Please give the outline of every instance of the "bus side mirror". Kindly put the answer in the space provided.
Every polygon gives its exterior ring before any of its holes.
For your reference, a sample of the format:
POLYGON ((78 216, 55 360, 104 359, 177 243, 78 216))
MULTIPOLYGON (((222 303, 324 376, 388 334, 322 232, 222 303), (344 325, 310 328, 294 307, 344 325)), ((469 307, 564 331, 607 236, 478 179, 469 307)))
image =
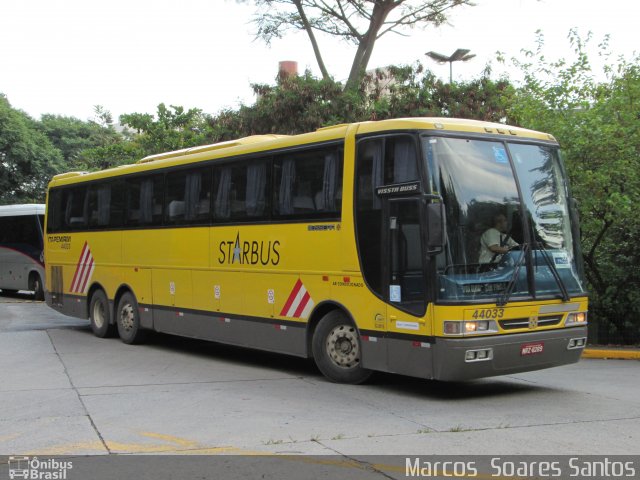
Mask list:
POLYGON ((427 204, 427 250, 430 255, 441 253, 444 249, 446 238, 446 219, 444 205, 442 202, 433 202, 427 204))

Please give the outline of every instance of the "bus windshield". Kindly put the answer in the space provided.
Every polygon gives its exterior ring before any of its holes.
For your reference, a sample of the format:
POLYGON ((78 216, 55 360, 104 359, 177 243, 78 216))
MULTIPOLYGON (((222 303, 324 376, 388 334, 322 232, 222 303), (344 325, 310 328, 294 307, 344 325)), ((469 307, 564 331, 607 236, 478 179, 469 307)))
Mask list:
POLYGON ((584 284, 579 266, 579 249, 572 227, 573 223, 569 203, 568 189, 557 147, 545 144, 534 144, 458 138, 424 137, 423 142, 432 192, 442 196, 447 214, 447 242, 444 250, 436 259, 438 279, 438 299, 444 301, 494 301, 505 304, 509 299, 561 298, 584 293, 584 284))

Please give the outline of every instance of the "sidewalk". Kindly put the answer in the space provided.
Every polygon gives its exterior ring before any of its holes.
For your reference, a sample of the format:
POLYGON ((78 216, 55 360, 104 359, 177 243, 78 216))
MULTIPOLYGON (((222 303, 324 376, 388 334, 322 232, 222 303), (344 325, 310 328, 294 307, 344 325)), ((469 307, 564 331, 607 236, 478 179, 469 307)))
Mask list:
POLYGON ((581 358, 608 359, 619 359, 640 360, 640 348, 629 347, 623 346, 619 347, 615 346, 588 346, 584 351, 581 358))

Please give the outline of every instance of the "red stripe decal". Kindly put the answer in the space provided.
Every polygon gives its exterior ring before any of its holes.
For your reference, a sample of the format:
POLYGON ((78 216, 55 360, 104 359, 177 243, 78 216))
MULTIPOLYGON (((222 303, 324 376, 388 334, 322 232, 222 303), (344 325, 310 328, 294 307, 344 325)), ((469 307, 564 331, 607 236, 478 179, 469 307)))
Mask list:
POLYGON ((82 263, 83 264, 79 265, 77 270, 78 274, 77 280, 75 282, 72 286, 71 292, 78 292, 79 290, 79 285, 84 274, 86 266, 86 264, 82 263))
POLYGON ((310 295, 307 290, 304 295, 298 307, 294 313, 292 317, 299 318, 302 313, 306 307, 307 304, 310 298, 310 295))
POLYGON ((91 255, 90 260, 90 261, 86 268, 87 268, 86 276, 85 277, 80 290, 79 289, 80 294, 84 292, 88 282, 91 275, 91 270, 93 266, 94 260, 92 256, 91 255))
POLYGON ((71 283, 71 287, 70 290, 71 292, 75 292, 74 285, 75 287, 76 280, 79 273, 81 263, 85 254, 88 244, 88 242, 85 242, 80 256, 78 261, 73 279, 71 283))
POLYGON ((286 314, 291 306, 303 284, 302 285, 302 280, 298 279, 294 287, 283 308, 280 313, 280 316, 286 316, 286 314))

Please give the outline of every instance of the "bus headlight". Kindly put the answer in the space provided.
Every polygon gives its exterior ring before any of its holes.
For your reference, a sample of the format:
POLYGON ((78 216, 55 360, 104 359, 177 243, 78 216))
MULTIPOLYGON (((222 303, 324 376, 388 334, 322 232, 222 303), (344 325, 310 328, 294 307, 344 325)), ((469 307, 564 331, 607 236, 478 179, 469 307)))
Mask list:
POLYGON ((479 320, 477 321, 445 321, 443 330, 445 335, 451 335, 462 336, 483 334, 490 333, 498 333, 498 328, 495 320, 479 320))
POLYGON ((565 326, 583 325, 587 324, 587 312, 574 312, 568 314, 565 322, 565 326))

